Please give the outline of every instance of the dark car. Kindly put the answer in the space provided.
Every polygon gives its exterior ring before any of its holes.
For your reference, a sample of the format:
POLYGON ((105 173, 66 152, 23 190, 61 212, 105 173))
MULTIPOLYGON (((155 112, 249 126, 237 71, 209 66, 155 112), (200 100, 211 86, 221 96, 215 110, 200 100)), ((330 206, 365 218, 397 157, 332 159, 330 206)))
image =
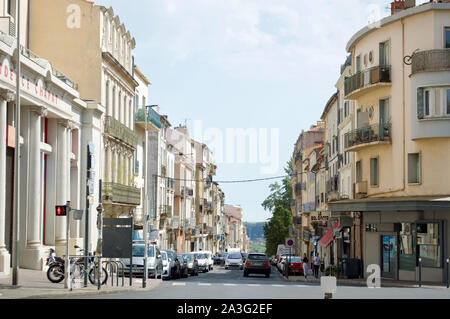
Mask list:
POLYGON ((180 265, 180 277, 182 278, 186 278, 189 276, 188 267, 188 263, 187 259, 186 254, 180 254, 179 253, 178 258, 180 265))
POLYGON ((191 276, 198 276, 199 272, 198 262, 195 254, 191 253, 186 253, 188 254, 183 254, 187 262, 187 266, 188 272, 191 276))
POLYGON ((256 253, 250 253, 247 257, 246 261, 244 265, 244 277, 248 277, 249 274, 264 274, 266 278, 270 278, 271 269, 271 265, 270 265, 268 257, 264 254, 256 253))
POLYGON ((171 250, 166 250, 167 255, 168 255, 170 266, 171 267, 170 272, 171 278, 181 278, 181 271, 180 262, 178 259, 178 257, 175 251, 171 250))

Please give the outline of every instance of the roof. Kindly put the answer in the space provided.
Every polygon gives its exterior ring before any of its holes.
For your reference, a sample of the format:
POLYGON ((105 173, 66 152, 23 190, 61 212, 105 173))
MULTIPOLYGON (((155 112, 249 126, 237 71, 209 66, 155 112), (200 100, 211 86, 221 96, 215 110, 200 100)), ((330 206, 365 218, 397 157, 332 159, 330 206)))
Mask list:
POLYGON ((406 9, 385 18, 381 20, 376 23, 376 28, 373 24, 366 26, 356 33, 352 37, 349 41, 346 47, 347 52, 351 53, 353 48, 357 42, 372 32, 382 27, 414 15, 426 12, 432 10, 450 10, 450 3, 427 3, 421 5, 406 9))
POLYGON ((322 121, 324 119, 326 114, 328 113, 332 106, 337 100, 338 95, 337 92, 331 96, 326 105, 321 117, 322 121))

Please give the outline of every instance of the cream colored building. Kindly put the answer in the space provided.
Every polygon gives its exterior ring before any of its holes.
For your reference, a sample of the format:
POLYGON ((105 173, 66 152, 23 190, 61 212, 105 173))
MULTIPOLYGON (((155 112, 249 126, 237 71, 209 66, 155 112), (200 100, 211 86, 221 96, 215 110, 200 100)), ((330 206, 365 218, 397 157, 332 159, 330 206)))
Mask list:
MULTIPOLYGON (((20 76, 21 100, 19 141, 21 154, 20 161, 19 230, 19 267, 29 269, 44 270, 49 248, 54 248, 61 255, 67 241, 66 217, 55 217, 55 205, 64 205, 69 201, 72 209, 85 209, 85 178, 87 149, 86 145, 90 141, 100 146, 101 136, 101 117, 105 110, 101 105, 92 101, 82 101, 75 81, 64 74, 47 58, 38 55, 29 49, 30 39, 35 37, 37 30, 26 23, 33 15, 27 1, 21 1, 21 41, 23 48, 21 55, 21 72, 20 76)), ((0 198, 0 274, 10 273, 13 235, 15 228, 13 224, 14 212, 13 206, 14 198, 13 172, 17 171, 14 165, 14 154, 16 146, 15 132, 17 127, 15 122, 17 65, 16 27, 17 17, 15 7, 17 1, 0 1, 0 50, 1 54, 0 99, 0 186, 2 190, 0 198)), ((71 220, 69 226, 73 242, 80 242, 83 233, 82 222, 71 220)), ((95 158, 101 158, 101 148, 95 147, 95 158)), ((91 214, 92 220, 95 226, 95 214, 91 214)), ((98 199, 98 191, 94 194, 98 199)))
MULTIPOLYGON (((102 200, 106 217, 131 216, 141 201, 141 189, 134 187, 134 156, 137 145, 137 137, 134 126, 134 105, 135 89, 139 85, 133 76, 133 51, 136 42, 112 9, 96 5, 92 2, 79 0, 71 1, 62 1, 43 0, 30 2, 30 27, 33 31, 29 39, 30 48, 38 54, 53 61, 54 65, 79 85, 80 94, 83 100, 93 101, 105 109, 101 127, 102 139, 95 146, 103 151, 97 159, 98 169, 96 177, 102 180, 102 200), (69 7, 74 9, 70 18, 68 11, 69 7)), ((90 243, 95 242, 96 231, 93 227, 90 243)), ((98 198, 93 204, 94 208, 98 202, 98 198)))
POLYGON ((419 274, 418 259, 422 260, 422 281, 442 282, 445 277, 445 258, 449 257, 450 171, 448 164, 450 160, 450 70, 448 65, 450 40, 449 24, 450 18, 450 3, 427 3, 401 11, 379 21, 379 28, 365 27, 350 39, 346 49, 352 56, 352 76, 345 79, 345 99, 354 100, 353 119, 355 130, 345 136, 345 151, 355 153, 355 199, 329 204, 330 210, 336 212, 355 212, 362 215, 362 245, 353 253, 362 257, 365 270, 369 264, 380 264, 382 277, 404 280, 417 280, 419 274))

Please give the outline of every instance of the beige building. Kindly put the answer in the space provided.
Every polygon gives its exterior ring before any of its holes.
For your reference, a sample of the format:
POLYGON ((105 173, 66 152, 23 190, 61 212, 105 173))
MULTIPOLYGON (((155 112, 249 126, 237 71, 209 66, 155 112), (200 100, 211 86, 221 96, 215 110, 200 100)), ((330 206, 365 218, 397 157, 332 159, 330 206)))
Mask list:
POLYGON ((365 27, 350 39, 346 49, 352 56, 352 76, 345 79, 345 98, 354 101, 353 118, 355 130, 345 135, 345 151, 355 153, 355 200, 346 200, 328 204, 332 212, 354 212, 362 215, 361 238, 354 238, 363 245, 355 248, 354 256, 361 256, 365 270, 369 264, 380 264, 382 277, 404 280, 417 280, 419 273, 419 258, 422 264, 422 280, 440 282, 445 279, 445 260, 449 255, 450 171, 447 164, 450 160, 450 69, 448 63, 450 52, 450 3, 428 3, 399 11, 379 22, 379 28, 365 27))

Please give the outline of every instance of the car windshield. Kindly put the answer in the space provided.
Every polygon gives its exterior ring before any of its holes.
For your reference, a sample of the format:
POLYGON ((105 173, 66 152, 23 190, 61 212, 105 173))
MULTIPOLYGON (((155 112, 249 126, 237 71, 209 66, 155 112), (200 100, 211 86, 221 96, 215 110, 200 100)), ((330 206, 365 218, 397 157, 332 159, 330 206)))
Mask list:
POLYGON ((229 256, 228 254, 228 259, 242 259, 242 256, 239 254, 230 254, 229 256))
POLYGON ((167 254, 169 258, 173 260, 174 258, 174 253, 171 251, 167 251, 167 254))
POLYGON ((204 254, 198 254, 196 255, 197 259, 205 259, 205 258, 204 254))
MULTIPOLYGON (((302 258, 300 257, 291 257, 290 260, 291 263, 300 263, 302 262, 302 258)), ((289 258, 288 259, 289 261, 289 258)))
POLYGON ((191 255, 184 255, 185 259, 188 261, 193 261, 193 256, 191 255))
POLYGON ((219 257, 227 257, 228 254, 227 254, 223 253, 225 254, 220 254, 219 257))
MULTIPOLYGON (((132 247, 134 248, 133 249, 132 253, 134 257, 144 257, 145 249, 144 245, 136 245, 132 247)), ((148 249, 148 257, 154 257, 154 248, 153 246, 149 246, 148 249)))
POLYGON ((267 259, 266 255, 258 255, 254 254, 256 255, 249 254, 248 257, 249 260, 265 260, 267 259))
POLYGON ((161 253, 162 259, 163 260, 167 260, 168 258, 166 253, 161 253))

